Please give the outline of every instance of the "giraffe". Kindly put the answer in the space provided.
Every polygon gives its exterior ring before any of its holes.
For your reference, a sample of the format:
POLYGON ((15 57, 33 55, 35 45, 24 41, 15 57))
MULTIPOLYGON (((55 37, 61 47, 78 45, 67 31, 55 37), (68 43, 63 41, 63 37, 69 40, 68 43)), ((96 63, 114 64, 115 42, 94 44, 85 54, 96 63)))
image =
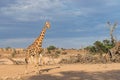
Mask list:
POLYGON ((36 67, 37 68, 37 72, 38 72, 39 66, 39 59, 43 50, 45 49, 42 48, 42 44, 46 31, 46 30, 50 28, 50 24, 47 20, 39 36, 35 39, 33 43, 27 47, 26 52, 25 60, 26 64, 26 72, 27 74, 28 63, 29 65, 29 60, 32 58, 34 58, 36 62, 33 62, 35 68, 36 67))

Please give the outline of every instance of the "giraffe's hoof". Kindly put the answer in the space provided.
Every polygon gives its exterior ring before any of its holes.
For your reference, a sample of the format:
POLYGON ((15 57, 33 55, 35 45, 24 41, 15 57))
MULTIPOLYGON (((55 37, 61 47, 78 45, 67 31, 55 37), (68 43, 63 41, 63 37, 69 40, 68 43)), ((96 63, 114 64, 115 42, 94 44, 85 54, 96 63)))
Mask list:
POLYGON ((41 71, 37 71, 35 72, 37 75, 41 74, 41 71))
POLYGON ((40 72, 39 70, 39 74, 42 74, 41 70, 40 72))

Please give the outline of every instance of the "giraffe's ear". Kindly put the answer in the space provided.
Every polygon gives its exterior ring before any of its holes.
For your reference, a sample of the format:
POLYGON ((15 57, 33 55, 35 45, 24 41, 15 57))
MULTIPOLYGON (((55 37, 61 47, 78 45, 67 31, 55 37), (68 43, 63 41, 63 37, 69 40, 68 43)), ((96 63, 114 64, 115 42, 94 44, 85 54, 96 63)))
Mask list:
POLYGON ((45 26, 48 28, 50 28, 50 22, 46 21, 45 26))

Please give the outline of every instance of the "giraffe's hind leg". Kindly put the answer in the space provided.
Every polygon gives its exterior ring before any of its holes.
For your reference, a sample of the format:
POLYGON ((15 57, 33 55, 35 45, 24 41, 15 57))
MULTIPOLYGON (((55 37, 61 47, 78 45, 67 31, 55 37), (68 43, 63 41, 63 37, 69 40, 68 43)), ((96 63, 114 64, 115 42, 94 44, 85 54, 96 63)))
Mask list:
POLYGON ((40 73, 39 64, 39 56, 36 55, 35 58, 34 69, 36 74, 39 74, 40 73))

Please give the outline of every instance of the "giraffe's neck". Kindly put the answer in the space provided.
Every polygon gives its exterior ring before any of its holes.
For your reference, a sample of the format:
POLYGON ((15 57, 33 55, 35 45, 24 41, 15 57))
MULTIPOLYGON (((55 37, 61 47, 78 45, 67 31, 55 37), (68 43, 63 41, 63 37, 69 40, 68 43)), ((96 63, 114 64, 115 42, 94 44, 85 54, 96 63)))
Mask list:
POLYGON ((42 42, 44 38, 46 31, 46 27, 44 27, 41 32, 40 35, 39 37, 38 35, 38 37, 34 42, 35 45, 41 47, 42 47, 42 42))

